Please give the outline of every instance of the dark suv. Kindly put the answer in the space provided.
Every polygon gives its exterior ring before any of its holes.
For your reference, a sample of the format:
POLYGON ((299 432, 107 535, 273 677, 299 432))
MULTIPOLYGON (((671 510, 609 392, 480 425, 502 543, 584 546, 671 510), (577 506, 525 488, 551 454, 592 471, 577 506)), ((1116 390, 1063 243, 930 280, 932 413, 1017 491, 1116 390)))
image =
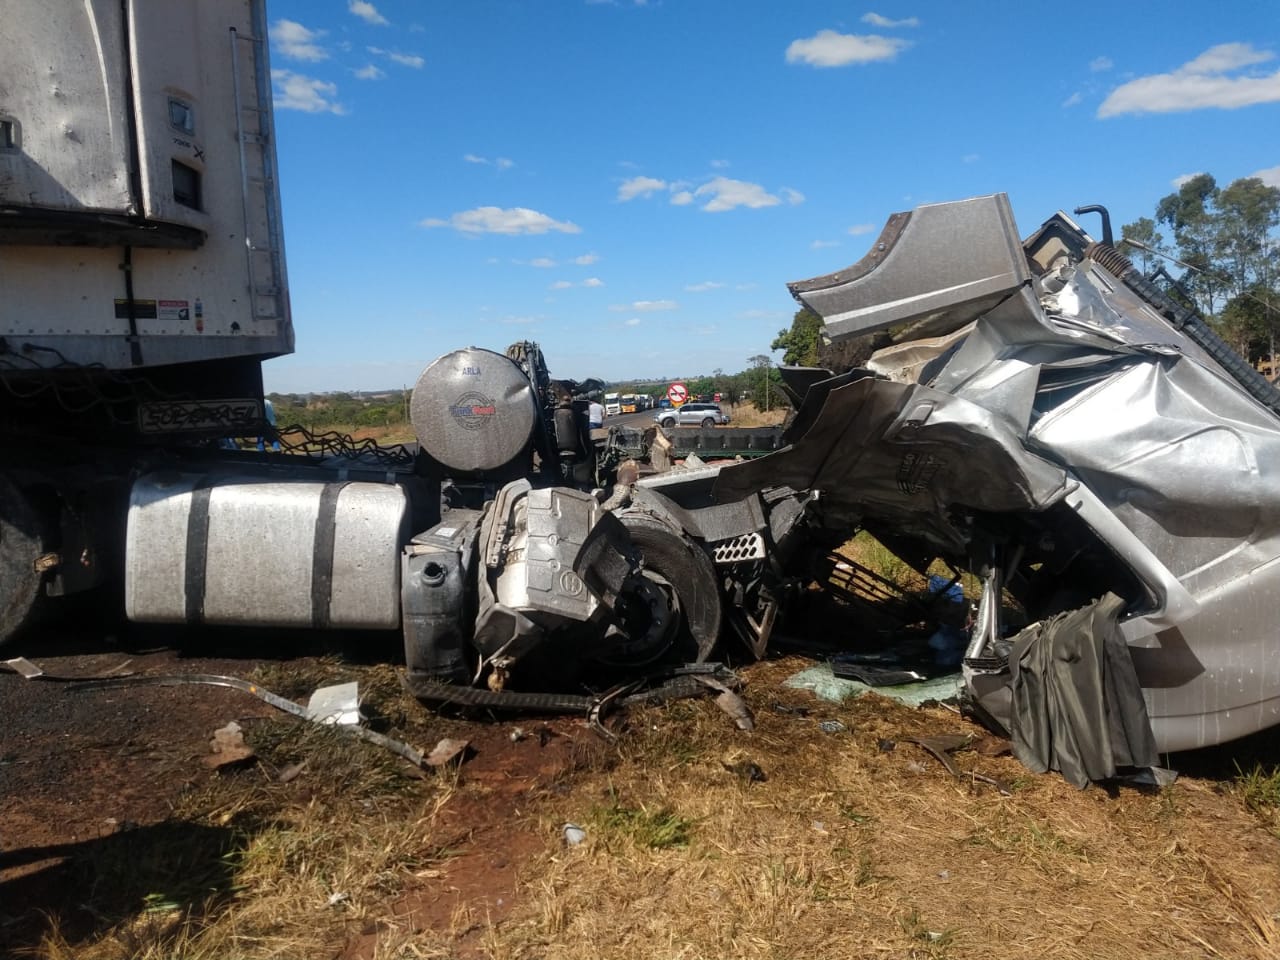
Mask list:
POLYGON ((653 419, 667 429, 676 426, 697 425, 706 428, 727 424, 730 420, 729 416, 723 412, 718 404, 696 402, 684 404, 681 408, 664 410, 653 419))

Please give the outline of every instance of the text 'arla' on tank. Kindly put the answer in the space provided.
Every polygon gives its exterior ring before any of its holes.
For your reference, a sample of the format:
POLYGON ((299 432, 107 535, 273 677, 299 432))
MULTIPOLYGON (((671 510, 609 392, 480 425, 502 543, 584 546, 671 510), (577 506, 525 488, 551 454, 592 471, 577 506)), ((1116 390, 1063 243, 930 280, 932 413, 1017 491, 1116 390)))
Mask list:
POLYGON ((512 360, 498 353, 473 347, 450 352, 431 363, 418 378, 413 392, 411 420, 423 451, 443 466, 465 474, 500 472, 528 452, 538 420, 538 407, 529 379, 512 360))

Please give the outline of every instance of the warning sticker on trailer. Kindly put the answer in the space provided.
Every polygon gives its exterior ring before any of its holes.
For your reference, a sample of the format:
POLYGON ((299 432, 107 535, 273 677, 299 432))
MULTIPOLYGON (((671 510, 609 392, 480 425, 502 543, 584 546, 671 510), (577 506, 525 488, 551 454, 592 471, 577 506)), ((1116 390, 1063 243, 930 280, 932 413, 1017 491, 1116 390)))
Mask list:
POLYGON ((186 300, 158 300, 157 305, 157 319, 162 321, 185 322, 190 318, 190 302, 186 300))

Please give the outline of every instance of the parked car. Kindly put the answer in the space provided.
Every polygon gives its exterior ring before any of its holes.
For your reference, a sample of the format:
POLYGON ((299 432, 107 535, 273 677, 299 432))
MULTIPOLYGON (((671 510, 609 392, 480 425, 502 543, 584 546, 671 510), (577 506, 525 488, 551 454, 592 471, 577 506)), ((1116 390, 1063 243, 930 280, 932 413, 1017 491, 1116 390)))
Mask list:
POLYGON ((728 424, 730 420, 729 416, 723 412, 718 404, 697 402, 698 403, 687 403, 680 407, 665 410, 654 418, 661 426, 668 428, 679 426, 697 425, 706 428, 728 424))

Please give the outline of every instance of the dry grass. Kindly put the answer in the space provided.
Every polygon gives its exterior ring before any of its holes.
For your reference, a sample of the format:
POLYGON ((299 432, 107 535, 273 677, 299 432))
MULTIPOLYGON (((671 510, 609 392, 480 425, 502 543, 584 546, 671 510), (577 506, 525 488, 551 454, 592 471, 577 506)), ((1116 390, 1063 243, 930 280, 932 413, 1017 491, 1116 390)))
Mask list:
MULTIPOLYGON (((57 958, 387 957, 598 958, 744 957, 1039 958, 1221 957, 1261 960, 1280 957, 1278 839, 1249 809, 1273 813, 1274 779, 1265 769, 1232 784, 1186 779, 1163 791, 1073 789, 1056 776, 1031 776, 1012 759, 957 752, 956 764, 1012 783, 1012 797, 950 775, 906 737, 981 732, 944 708, 912 710, 874 696, 836 706, 780 685, 803 661, 761 663, 747 672, 757 731, 744 735, 708 700, 637 711, 617 746, 601 746, 581 727, 568 728, 570 764, 530 789, 504 775, 511 723, 492 728, 477 760, 454 776, 415 780, 373 746, 285 719, 250 727, 263 762, 183 798, 173 821, 217 832, 220 842, 185 860, 182 875, 203 878, 151 903, 140 897, 93 938, 71 941, 53 930, 39 952, 57 958), (515 900, 498 911, 480 896, 496 848, 516 875, 515 900), (451 889, 459 895, 442 913, 409 915, 405 903, 451 889), (486 826, 528 841, 471 853, 486 826), (567 849, 560 833, 565 821, 583 825, 588 841, 567 849), (304 758, 305 776, 283 785, 274 774, 304 758), (768 776, 761 783, 737 773, 750 761, 768 776), (821 733, 822 719, 842 720, 845 733, 821 733), (779 710, 776 704, 809 708, 807 716, 779 710)), ((357 673, 379 715, 396 718, 391 729, 420 743, 464 728, 404 701, 383 670, 326 663, 290 678, 288 664, 259 679, 302 689, 357 673)), ((518 748, 538 757, 536 736, 518 748)))
POLYGON ((605 823, 579 849, 548 851, 525 871, 532 903, 523 916, 497 930, 495 957, 990 957, 996 944, 1004 957, 1128 957, 1139 943, 1144 954, 1166 957, 1275 957, 1280 947, 1274 921, 1280 894, 1273 863, 1280 846, 1241 820, 1238 806, 1199 782, 1177 784, 1166 793, 1076 791, 1056 777, 1031 777, 1009 758, 983 759, 961 753, 959 763, 1018 784, 1011 798, 951 777, 909 742, 882 753, 880 739, 974 730, 946 710, 912 711, 875 697, 797 717, 769 711, 779 666, 767 665, 753 675, 759 730, 750 737, 730 732, 722 716, 707 702, 654 712, 629 743, 627 761, 605 777, 590 778, 546 816, 549 825, 579 815, 585 798, 606 796, 631 808, 661 809, 691 825, 684 846, 654 848, 605 823), (744 783, 723 766, 748 755, 769 774, 765 783, 744 783), (852 732, 831 737, 817 731, 818 714, 840 718, 852 732))
POLYGON ((731 416, 731 427, 750 427, 773 426, 783 424, 790 409, 785 403, 774 407, 766 411, 758 409, 754 404, 748 401, 743 401, 734 404, 730 407, 727 403, 721 405, 731 416))

